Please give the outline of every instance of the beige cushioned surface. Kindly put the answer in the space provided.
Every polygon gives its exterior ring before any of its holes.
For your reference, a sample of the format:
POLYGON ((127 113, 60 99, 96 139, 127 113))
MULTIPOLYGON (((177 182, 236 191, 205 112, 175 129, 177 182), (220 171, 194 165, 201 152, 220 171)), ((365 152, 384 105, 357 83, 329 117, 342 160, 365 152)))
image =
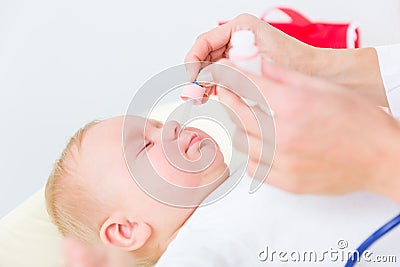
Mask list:
MULTIPOLYGON (((59 250, 61 237, 56 228, 50 221, 45 208, 44 193, 44 188, 42 188, 23 203, 17 207, 9 214, 0 220, 0 267, 23 267, 27 266, 32 267, 63 267, 63 258, 59 250)), ((192 124, 194 126, 204 130, 217 140, 224 154, 229 158, 232 152, 230 148, 230 141, 226 142, 226 136, 222 130, 201 120, 192 124)), ((150 116, 155 119, 163 121, 168 114, 180 103, 180 101, 160 105, 154 109, 150 116)), ((237 166, 241 162, 236 162, 233 166, 237 166)))
POLYGON ((50 221, 45 208, 44 195, 44 189, 41 189, 20 205, 0 221, 0 267, 25 267, 29 266, 36 267, 62 267, 63 260, 59 249, 61 237, 56 228, 50 221))

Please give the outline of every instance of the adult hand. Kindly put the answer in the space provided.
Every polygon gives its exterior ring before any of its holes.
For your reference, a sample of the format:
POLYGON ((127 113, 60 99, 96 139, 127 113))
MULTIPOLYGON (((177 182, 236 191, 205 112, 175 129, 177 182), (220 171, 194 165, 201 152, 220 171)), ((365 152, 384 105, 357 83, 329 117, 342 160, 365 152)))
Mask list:
MULTIPOLYGON (((235 94, 228 90, 219 89, 220 101, 233 108, 245 124, 245 128, 239 124, 234 140, 243 140, 234 144, 237 149, 249 154, 250 161, 247 170, 250 175, 262 180, 271 164, 262 155, 272 147, 270 144, 275 141, 276 145, 275 157, 269 174, 265 182, 294 193, 337 194, 360 190, 366 190, 383 194, 399 202, 400 174, 398 159, 400 155, 400 127, 396 120, 355 93, 336 84, 288 70, 277 65, 263 61, 263 78, 244 72, 257 86, 268 102, 275 114, 274 118, 276 135, 274 140, 266 129, 259 129, 256 119, 266 119, 268 115, 261 109, 255 109, 256 118, 248 105, 243 102, 242 97, 256 101, 248 88, 243 87, 244 83, 223 71, 214 63, 213 76, 216 82, 230 88, 235 94), (249 137, 249 151, 244 151, 242 144, 249 137)), ((235 68, 229 60, 223 60, 219 63, 235 68)))
POLYGON ((200 62, 203 61, 214 62, 227 57, 230 46, 230 41, 232 33, 238 30, 251 30, 255 35, 256 41, 260 54, 264 54, 279 64, 287 66, 293 69, 303 69, 304 71, 302 62, 310 62, 313 56, 315 51, 312 47, 297 40, 280 31, 263 21, 252 15, 246 14, 242 14, 228 22, 205 33, 201 34, 185 57, 185 63, 196 62, 199 64, 188 64, 188 71, 193 82, 202 66, 200 62))
POLYGON ((66 259, 66 263, 65 267, 111 267, 115 266, 126 267, 132 267, 137 266, 132 256, 127 252, 117 250, 103 246, 98 246, 90 245, 76 239, 72 238, 67 238, 63 240, 62 251, 66 259))
POLYGON ((205 67, 200 61, 207 61, 214 62, 227 57, 230 46, 230 39, 233 32, 244 29, 253 31, 260 54, 269 58, 278 64, 299 72, 309 75, 320 77, 343 86, 354 91, 375 105, 388 107, 386 95, 381 77, 380 72, 377 54, 374 48, 348 49, 325 49, 313 47, 301 42, 296 39, 291 37, 261 20, 249 14, 242 14, 228 22, 207 32, 200 35, 185 57, 185 63, 193 62, 186 65, 191 81, 195 80, 200 69, 205 67))

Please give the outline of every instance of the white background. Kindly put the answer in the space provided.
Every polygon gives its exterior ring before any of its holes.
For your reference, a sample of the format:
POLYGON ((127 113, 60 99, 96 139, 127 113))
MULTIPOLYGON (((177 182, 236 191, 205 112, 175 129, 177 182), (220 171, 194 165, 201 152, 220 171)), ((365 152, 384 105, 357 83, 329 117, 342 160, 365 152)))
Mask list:
POLYGON ((326 1, 317 0, 267 1, 212 0, 190 1, 171 0, 167 1, 140 1, 126 0, 104 1, 72 0, 68 1, 38 0, 0 0, 0 182, 0 218, 44 185, 52 165, 70 137, 80 127, 90 121, 124 113, 135 91, 143 82, 154 74, 168 67, 182 62, 185 54, 192 44, 197 35, 215 26, 217 21, 231 18, 241 13, 246 12, 259 16, 266 8, 277 5, 295 7, 313 20, 320 20, 344 22, 352 21, 360 24, 363 46, 379 45, 400 42, 400 1, 394 0, 367 1, 363 0, 351 1, 346 0, 326 1))

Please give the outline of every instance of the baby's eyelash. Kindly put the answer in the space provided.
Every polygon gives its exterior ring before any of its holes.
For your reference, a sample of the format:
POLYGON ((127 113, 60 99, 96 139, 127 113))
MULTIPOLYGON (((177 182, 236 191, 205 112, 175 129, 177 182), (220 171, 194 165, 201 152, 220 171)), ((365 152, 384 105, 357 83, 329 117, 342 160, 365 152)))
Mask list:
POLYGON ((139 154, 143 151, 150 148, 153 144, 154 143, 150 141, 146 141, 145 145, 143 147, 139 152, 139 154))
POLYGON ((152 143, 154 142, 149 141, 147 142, 146 143, 144 148, 147 149, 154 144, 152 143))

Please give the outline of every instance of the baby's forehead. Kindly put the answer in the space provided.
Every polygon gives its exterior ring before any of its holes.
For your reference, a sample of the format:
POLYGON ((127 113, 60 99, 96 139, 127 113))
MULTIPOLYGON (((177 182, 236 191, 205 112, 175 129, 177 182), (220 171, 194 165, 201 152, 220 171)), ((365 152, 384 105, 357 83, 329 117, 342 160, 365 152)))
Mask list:
POLYGON ((111 166, 115 160, 119 160, 123 162, 122 153, 122 136, 124 116, 118 116, 120 117, 115 117, 101 121, 87 129, 86 133, 83 135, 81 145, 77 150, 76 157, 77 167, 81 173, 85 173, 85 177, 95 176, 94 177, 107 171, 107 166, 111 166))
POLYGON ((147 118, 139 116, 133 115, 126 115, 124 116, 119 116, 110 118, 102 121, 92 127, 91 127, 94 132, 97 132, 94 134, 99 134, 103 132, 114 132, 118 131, 122 132, 124 129, 128 129, 129 127, 133 127, 137 128, 146 126, 148 124, 154 125, 154 124, 158 125, 162 125, 162 123, 161 122, 151 118, 147 118))
POLYGON ((151 129, 155 127, 160 128, 163 126, 163 123, 157 120, 151 118, 147 118, 138 116, 126 116, 123 125, 123 134, 124 136, 131 135, 135 133, 138 134, 142 134, 147 130, 151 129))
POLYGON ((119 116, 104 120, 92 126, 87 130, 86 137, 83 143, 85 143, 90 146, 94 145, 98 145, 100 143, 104 145, 108 143, 115 142, 121 142, 124 138, 129 136, 133 134, 142 134, 146 128, 155 126, 160 128, 163 124, 163 123, 155 119, 132 115, 126 115, 124 116, 119 116))
POLYGON ((83 137, 81 141, 81 147, 86 147, 84 148, 93 147, 89 150, 94 150, 97 146, 97 150, 101 149, 101 147, 106 147, 111 144, 116 145, 121 144, 121 142, 127 138, 143 136, 143 134, 147 129, 155 127, 162 127, 163 124, 161 122, 151 118, 147 118, 139 116, 129 115, 125 115, 111 118, 101 121, 87 128, 83 137))
POLYGON ((132 115, 127 115, 123 118, 124 120, 124 125, 130 125, 128 124, 137 125, 143 125, 148 124, 155 125, 159 126, 164 124, 160 121, 152 118, 148 118, 140 116, 132 115))
MULTIPOLYGON (((133 140, 139 140, 143 135, 146 126, 155 124, 160 125, 161 123, 155 120, 137 116, 119 116, 104 120, 90 127, 84 135, 82 139, 81 146, 78 150, 79 165, 85 166, 86 169, 89 170, 88 165, 105 166, 109 165, 109 161, 119 158, 123 152, 123 148, 126 144, 128 139, 130 143, 133 140)), ((97 171, 96 168, 93 169, 97 171)))

